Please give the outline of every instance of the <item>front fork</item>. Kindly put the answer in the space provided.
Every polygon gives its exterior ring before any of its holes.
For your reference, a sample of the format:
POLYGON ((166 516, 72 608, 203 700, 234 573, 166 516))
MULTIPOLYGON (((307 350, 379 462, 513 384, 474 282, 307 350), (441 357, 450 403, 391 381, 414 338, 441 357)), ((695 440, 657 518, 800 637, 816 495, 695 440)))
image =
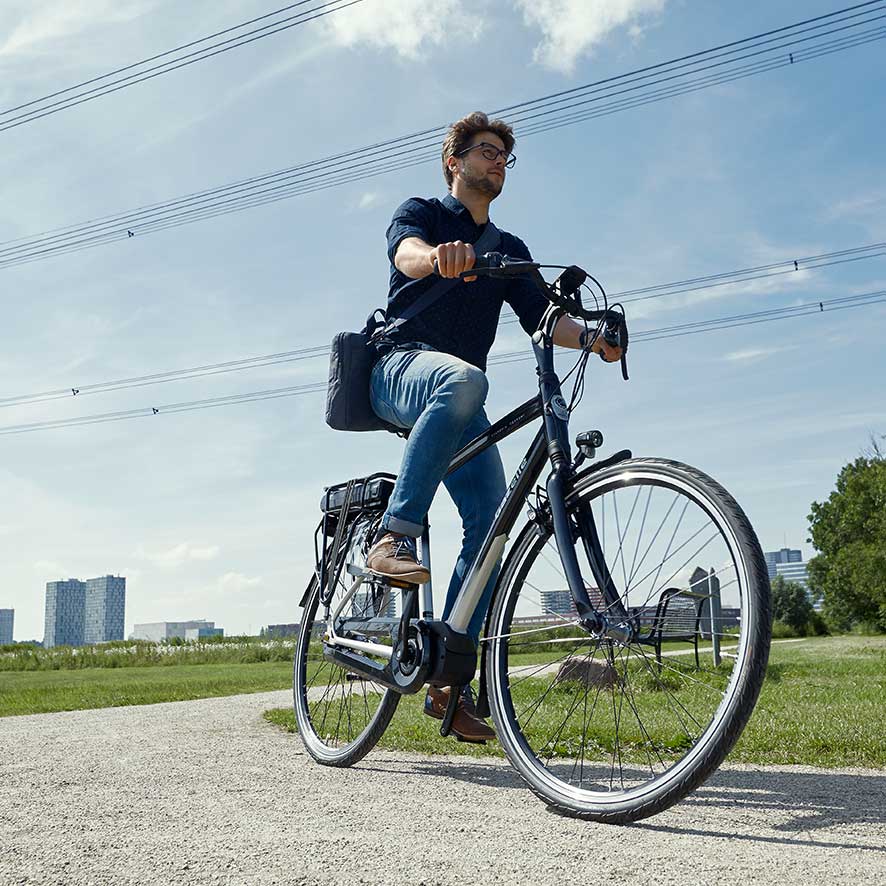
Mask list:
POLYGON ((576 535, 564 503, 575 476, 569 437, 569 411, 560 388, 560 381, 554 369, 552 334, 559 317, 553 309, 544 319, 541 327, 532 338, 538 368, 539 386, 548 445, 548 453, 552 468, 546 484, 552 526, 566 579, 582 625, 594 635, 625 643, 632 642, 636 632, 607 566, 590 505, 586 502, 580 503, 576 511, 577 533, 582 540, 592 575, 604 604, 601 612, 591 601, 582 575, 575 547, 576 535))

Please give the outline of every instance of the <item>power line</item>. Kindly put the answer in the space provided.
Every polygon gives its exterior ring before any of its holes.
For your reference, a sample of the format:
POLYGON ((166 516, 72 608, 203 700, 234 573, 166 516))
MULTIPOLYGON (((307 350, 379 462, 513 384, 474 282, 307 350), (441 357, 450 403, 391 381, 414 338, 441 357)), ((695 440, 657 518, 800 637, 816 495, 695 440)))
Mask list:
POLYGON ((0 132, 12 129, 156 77, 312 21, 364 1, 362 0, 329 0, 312 8, 270 23, 146 68, 150 63, 230 33, 240 31, 253 24, 305 5, 316 0, 301 0, 285 7, 131 64, 0 112, 0 132), (14 117, 8 115, 27 108, 33 109, 14 117), (143 69, 116 79, 109 79, 136 69, 143 69), (79 92, 82 88, 97 83, 102 84, 79 92))
MULTIPOLYGON (((500 109, 494 115, 518 108, 510 119, 520 137, 542 133, 778 68, 795 64, 886 37, 886 26, 863 27, 886 18, 886 0, 872 1, 769 32, 628 73, 500 109), (751 64, 738 64, 752 57, 751 64)), ((316 160, 120 213, 18 239, 0 243, 0 269, 208 219, 358 181, 425 163, 438 157, 439 142, 446 127, 435 127, 316 160)))
MULTIPOLYGON (((71 418, 0 427, 0 436, 27 433, 37 431, 129 420, 135 418, 194 411, 231 405, 297 396, 325 391, 328 384, 324 381, 314 383, 198 400, 71 418)), ((652 341, 679 336, 719 331, 748 325, 785 320, 795 320, 801 317, 886 303, 886 289, 873 292, 810 302, 763 311, 724 317, 644 331, 633 335, 633 341, 652 341)), ((489 360, 489 364, 498 366, 533 359, 533 355, 524 351, 499 354, 489 360)))
MULTIPOLYGON (((76 384, 54 389, 0 399, 0 408, 48 402, 96 393, 106 393, 127 389, 272 366, 329 355, 329 347, 324 344, 303 347, 299 349, 147 374, 88 384, 76 384)), ((636 301, 698 291, 807 270, 813 270, 849 262, 886 256, 886 241, 867 245, 704 276, 698 276, 610 294, 610 298, 624 304, 636 301)), ((517 322, 517 318, 503 318, 499 325, 508 325, 517 322)))
MULTIPOLYGON (((641 341, 652 341, 692 334, 697 334, 786 319, 793 319, 805 316, 872 305, 886 302, 886 289, 868 293, 802 303, 785 307, 676 325, 632 333, 631 344, 641 341)), ((490 364, 500 365, 534 359, 533 355, 520 350, 501 354, 489 360, 490 364)))
MULTIPOLYGON (((313 168, 325 161, 317 161, 197 193, 175 200, 148 206, 124 215, 111 216, 30 238, 7 242, 5 249, 0 249, 0 267, 17 265, 51 255, 78 250, 140 234, 153 232, 318 191, 429 161, 437 155, 423 151, 438 140, 444 128, 439 128, 434 136, 426 136, 411 144, 396 144, 394 152, 384 156, 385 148, 368 148, 356 163, 353 155, 361 152, 350 152, 339 159, 332 158, 323 172, 313 168)), ((608 105, 580 117, 553 121, 526 132, 518 128, 519 135, 533 134, 632 107, 713 85, 708 81, 701 86, 689 84, 648 99, 632 99, 619 105, 608 105)), ((781 67, 804 60, 806 56, 797 51, 790 62, 788 54, 776 65, 781 67)), ((886 29, 879 28, 875 39, 886 37, 886 29)), ((749 76, 753 71, 738 76, 749 76)))

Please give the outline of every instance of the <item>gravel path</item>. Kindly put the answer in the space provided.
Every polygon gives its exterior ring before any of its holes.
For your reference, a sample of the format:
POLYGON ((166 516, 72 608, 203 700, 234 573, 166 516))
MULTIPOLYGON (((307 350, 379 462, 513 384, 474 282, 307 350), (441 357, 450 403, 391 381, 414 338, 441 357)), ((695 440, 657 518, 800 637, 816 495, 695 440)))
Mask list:
POLYGON ((304 754, 297 736, 284 734, 260 719, 263 709, 289 704, 289 692, 273 692, 216 699, 0 719, 0 884, 195 884, 444 883, 659 884, 816 883, 886 884, 886 771, 827 771, 804 768, 729 767, 676 808, 628 828, 574 821, 549 812, 503 761, 376 752, 350 771, 318 767, 304 754))

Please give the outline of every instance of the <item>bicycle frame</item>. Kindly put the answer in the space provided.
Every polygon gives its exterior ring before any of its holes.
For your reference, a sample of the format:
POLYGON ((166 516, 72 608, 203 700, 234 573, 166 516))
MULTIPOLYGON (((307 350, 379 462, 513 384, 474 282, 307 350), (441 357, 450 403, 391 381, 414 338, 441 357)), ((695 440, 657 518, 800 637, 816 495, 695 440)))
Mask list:
MULTIPOLYGON (((564 504, 575 474, 569 438, 569 412, 553 362, 553 328, 566 311, 553 304, 546 311, 531 341, 537 366, 539 394, 504 416, 455 454, 446 473, 452 473, 481 452, 539 417, 544 420, 510 483, 477 556, 467 572, 449 617, 443 622, 434 622, 431 582, 422 587, 422 620, 451 636, 466 638, 467 627, 493 570, 501 558, 508 539, 523 506, 548 461, 552 469, 545 485, 548 502, 543 519, 550 519, 566 578, 581 624, 598 636, 627 641, 635 633, 605 562, 590 506, 578 506, 576 534, 564 504), (597 610, 588 596, 575 548, 576 535, 581 536, 593 577, 606 605, 604 611, 597 610)), ((392 660, 395 647, 338 636, 333 625, 364 578, 359 576, 329 618, 327 645, 392 660)), ((428 565, 429 537, 427 527, 421 539, 421 556, 428 565)), ((380 666, 366 659, 359 663, 348 657, 348 665, 363 664, 363 669, 380 672, 380 666)), ((404 600, 400 631, 402 640, 409 611, 404 600)), ((411 680, 399 690, 416 691, 411 680)))

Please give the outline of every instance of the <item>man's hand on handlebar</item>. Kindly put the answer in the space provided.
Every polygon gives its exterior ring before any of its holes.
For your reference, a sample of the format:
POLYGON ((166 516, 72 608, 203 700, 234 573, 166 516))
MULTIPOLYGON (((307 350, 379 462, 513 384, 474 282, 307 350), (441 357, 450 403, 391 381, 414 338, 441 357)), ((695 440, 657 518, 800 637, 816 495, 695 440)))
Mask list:
MULTIPOLYGON (((434 271, 444 278, 453 278, 473 268, 476 258, 473 247, 470 243, 460 241, 439 244, 432 249, 428 257, 434 271)), ((478 278, 475 276, 462 277, 467 282, 472 282, 478 278)))
POLYGON ((610 344, 601 333, 593 342, 589 348, 594 353, 599 354, 602 360, 607 363, 618 362, 622 356, 622 348, 617 345, 610 344))

